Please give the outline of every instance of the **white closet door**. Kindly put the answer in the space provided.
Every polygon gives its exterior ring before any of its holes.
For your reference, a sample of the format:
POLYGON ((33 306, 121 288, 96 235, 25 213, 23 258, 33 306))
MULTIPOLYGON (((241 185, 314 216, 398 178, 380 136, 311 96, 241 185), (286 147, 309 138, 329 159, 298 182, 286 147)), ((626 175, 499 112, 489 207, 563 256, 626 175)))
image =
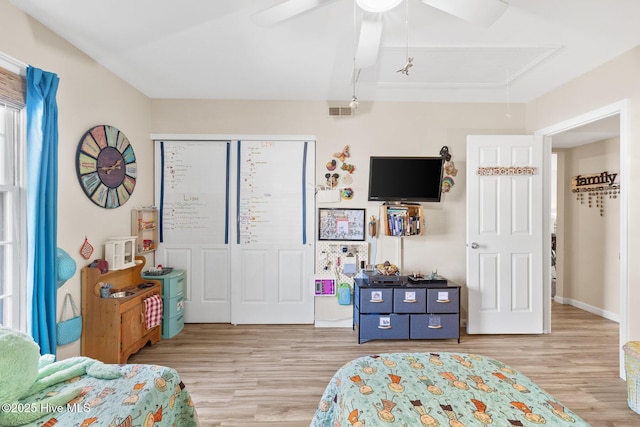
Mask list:
POLYGON ((314 269, 315 216, 314 212, 315 140, 180 141, 156 141, 156 201, 161 211, 161 238, 156 255, 156 262, 171 267, 186 270, 187 288, 184 312, 186 323, 282 324, 287 323, 314 323, 314 301, 310 282, 314 269))
POLYGON ((311 141, 239 141, 238 146, 237 179, 237 226, 232 247, 232 324, 265 324, 314 323, 314 303, 310 282, 314 266, 314 186, 315 144, 311 141))
POLYGON ((184 318, 186 323, 229 323, 231 318, 230 289, 230 197, 231 189, 229 183, 232 145, 231 141, 166 141, 156 143, 156 165, 162 165, 156 169, 156 198, 160 211, 161 238, 156 255, 156 263, 186 271, 186 293, 184 307, 184 318))

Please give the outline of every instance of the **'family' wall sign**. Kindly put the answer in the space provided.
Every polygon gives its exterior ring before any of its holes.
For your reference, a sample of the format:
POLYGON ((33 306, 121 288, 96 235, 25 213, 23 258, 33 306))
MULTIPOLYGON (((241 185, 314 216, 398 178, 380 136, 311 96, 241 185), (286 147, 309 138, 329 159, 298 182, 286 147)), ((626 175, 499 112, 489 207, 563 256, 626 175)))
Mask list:
POLYGON ((604 197, 607 196, 611 199, 616 199, 620 190, 619 173, 605 171, 598 174, 583 175, 579 175, 572 177, 572 192, 577 194, 577 199, 581 204, 585 204, 584 197, 585 192, 588 195, 587 200, 589 208, 593 206, 593 200, 595 197, 595 206, 600 209, 600 216, 604 215, 604 197))

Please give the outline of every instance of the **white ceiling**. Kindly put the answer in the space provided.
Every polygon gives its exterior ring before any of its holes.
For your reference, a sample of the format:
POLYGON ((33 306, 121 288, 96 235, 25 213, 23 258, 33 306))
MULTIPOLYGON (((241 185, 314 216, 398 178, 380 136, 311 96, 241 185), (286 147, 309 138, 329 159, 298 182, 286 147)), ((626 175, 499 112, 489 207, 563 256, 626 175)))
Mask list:
POLYGON ((621 136, 620 135, 620 116, 616 114, 611 116, 567 130, 561 133, 556 134, 551 137, 553 148, 570 148, 621 136))
MULTIPOLYGON (((354 23, 359 26, 359 16, 354 19, 353 0, 336 0, 271 27, 259 26, 251 16, 283 0, 10 0, 14 5, 26 12, 151 98, 262 99, 350 101, 353 89, 351 82, 355 38, 354 23)), ((415 0, 408 0, 408 32, 405 4, 385 13, 381 48, 376 66, 362 69, 356 89, 359 100, 445 102, 527 102, 640 44, 640 0, 510 0, 508 10, 489 29, 474 25, 415 0), (407 46, 409 55, 415 58, 408 77, 396 71, 406 63, 407 46)))

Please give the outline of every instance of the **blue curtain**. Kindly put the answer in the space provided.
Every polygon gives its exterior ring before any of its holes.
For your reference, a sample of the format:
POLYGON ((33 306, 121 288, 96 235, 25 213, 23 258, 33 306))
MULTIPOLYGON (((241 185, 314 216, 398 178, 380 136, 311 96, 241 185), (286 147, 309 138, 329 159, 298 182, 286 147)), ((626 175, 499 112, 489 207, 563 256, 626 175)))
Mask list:
POLYGON ((56 307, 57 285, 56 263, 57 255, 57 212, 58 170, 58 117, 56 95, 59 82, 57 75, 29 66, 27 70, 26 110, 27 116, 27 225, 28 245, 27 269, 28 297, 32 300, 30 317, 31 331, 34 340, 39 344, 42 354, 56 354, 56 307))

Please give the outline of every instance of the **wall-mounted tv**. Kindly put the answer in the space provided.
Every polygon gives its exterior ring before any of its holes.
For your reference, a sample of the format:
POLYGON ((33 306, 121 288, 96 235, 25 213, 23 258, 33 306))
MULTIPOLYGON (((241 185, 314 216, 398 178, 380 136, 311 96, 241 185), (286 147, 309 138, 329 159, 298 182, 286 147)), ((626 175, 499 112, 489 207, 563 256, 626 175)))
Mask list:
POLYGON ((368 195, 368 201, 395 202, 439 202, 441 198, 441 187, 444 159, 440 157, 409 157, 371 156, 370 161, 368 195))

